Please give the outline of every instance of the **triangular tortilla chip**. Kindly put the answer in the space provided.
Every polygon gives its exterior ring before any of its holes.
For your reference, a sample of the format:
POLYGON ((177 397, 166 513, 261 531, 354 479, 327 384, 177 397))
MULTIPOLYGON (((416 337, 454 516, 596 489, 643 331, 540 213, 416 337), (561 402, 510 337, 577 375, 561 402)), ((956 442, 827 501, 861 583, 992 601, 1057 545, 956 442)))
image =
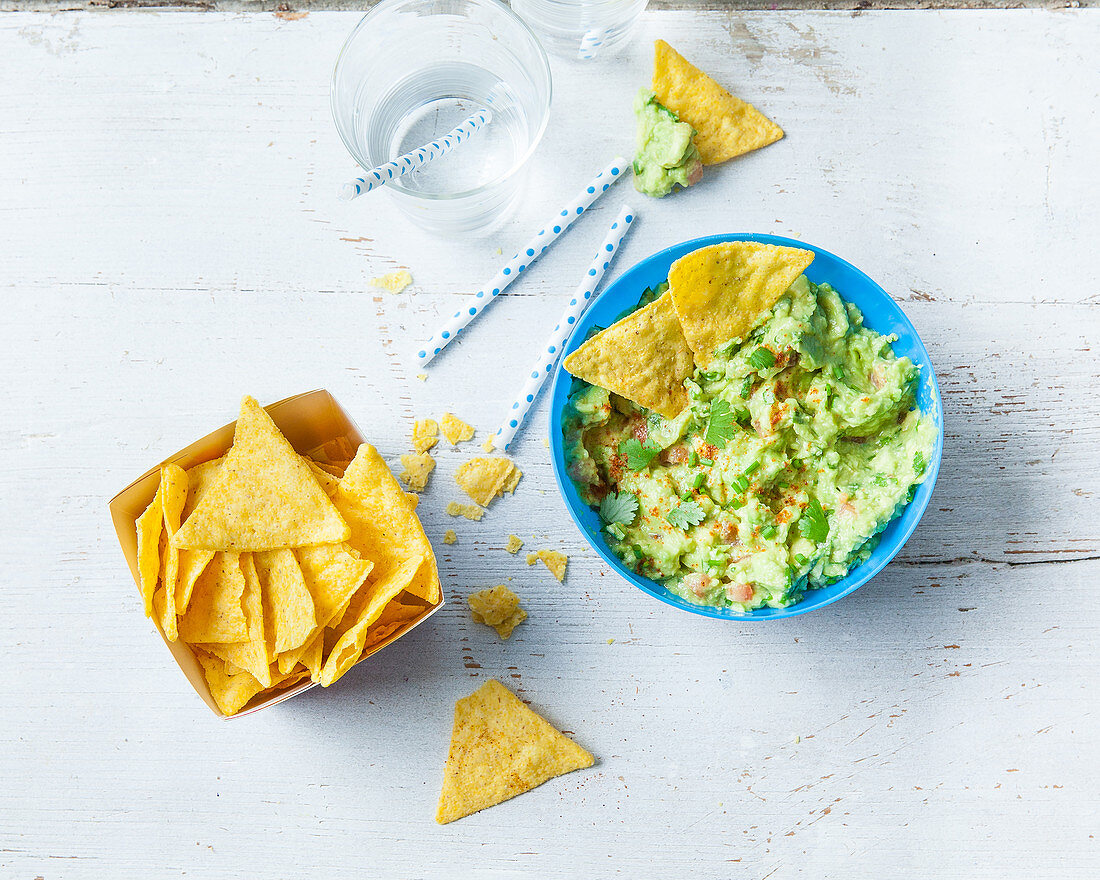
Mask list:
MULTIPOLYGON (((207 550, 186 550, 179 550, 178 573, 178 581, 175 593, 177 615, 182 616, 187 610, 195 582, 212 558, 215 551, 207 550)), ((224 457, 201 463, 186 470, 187 480, 187 497, 181 516, 181 523, 185 522, 198 502, 214 482, 224 457)))
POLYGON ((427 559, 428 563, 419 568, 407 589, 433 604, 439 601, 440 591, 432 547, 412 506, 376 449, 369 444, 362 444, 340 482, 340 490, 333 500, 352 530, 349 544, 376 564, 369 581, 375 585, 385 580, 408 559, 427 559))
POLYGON ((276 654, 299 647, 305 643, 316 626, 314 601, 306 585, 302 571, 291 549, 254 553, 254 561, 263 589, 265 617, 271 621, 273 648, 276 654))
POLYGON ((674 418, 688 403, 688 394, 682 383, 694 372, 692 352, 682 330, 670 295, 666 293, 645 307, 637 310, 589 339, 565 359, 564 366, 571 374, 601 388, 609 390, 667 418, 674 418))
POLYGON ((248 623, 243 608, 243 595, 246 584, 240 567, 239 554, 219 551, 198 577, 186 613, 179 619, 179 632, 182 639, 189 643, 228 643, 248 639, 248 623))
POLYGON ((453 731, 436 818, 437 822, 444 824, 499 803, 532 789, 556 776, 593 765, 593 756, 559 732, 496 680, 489 680, 470 696, 456 702, 453 731))
POLYGON ((390 572, 386 578, 370 582, 366 591, 362 593, 348 610, 337 631, 339 637, 329 652, 321 669, 320 682, 325 688, 337 680, 357 662, 363 651, 369 628, 378 618, 387 604, 411 584, 426 560, 422 558, 411 558, 405 560, 398 568, 390 572))
POLYGON ((272 681, 270 670, 271 655, 265 620, 261 586, 256 571, 252 554, 240 554, 239 561, 245 584, 242 603, 247 621, 247 635, 245 640, 231 643, 220 643, 204 645, 206 650, 248 672, 266 688, 271 687, 272 681))
POLYGON ((218 706, 225 715, 234 715, 254 696, 265 688, 248 672, 234 668, 232 673, 223 659, 201 650, 194 650, 194 654, 201 666, 210 692, 218 706))
POLYGON ((176 641, 178 636, 177 619, 177 590, 180 560, 179 552, 171 543, 171 539, 180 526, 181 517, 188 495, 188 477, 182 468, 174 464, 168 464, 161 469, 161 487, 162 509, 165 533, 167 539, 162 574, 162 581, 165 591, 165 602, 162 614, 162 628, 169 641, 176 641))
POLYGON ((717 348, 734 338, 743 340, 810 264, 815 256, 814 251, 754 242, 736 241, 716 244, 691 252, 673 263, 669 272, 669 292, 685 336, 699 364, 706 364, 717 348))
POLYGON ((343 541, 348 535, 347 527, 306 463, 293 449, 268 415, 252 397, 244 397, 236 426, 234 443, 219 470, 216 482, 204 495, 172 541, 177 548, 246 551, 267 550, 343 541))
POLYGON ((713 165, 773 143, 784 136, 783 130, 750 104, 732 95, 709 76, 691 64, 662 39, 655 42, 655 56, 652 86, 659 102, 696 130, 694 141, 704 165, 713 165))
POLYGON ((139 587, 143 600, 146 616, 151 618, 153 614, 153 597, 157 584, 161 566, 160 545, 163 523, 162 485, 158 483, 158 488, 153 500, 136 521, 139 587))

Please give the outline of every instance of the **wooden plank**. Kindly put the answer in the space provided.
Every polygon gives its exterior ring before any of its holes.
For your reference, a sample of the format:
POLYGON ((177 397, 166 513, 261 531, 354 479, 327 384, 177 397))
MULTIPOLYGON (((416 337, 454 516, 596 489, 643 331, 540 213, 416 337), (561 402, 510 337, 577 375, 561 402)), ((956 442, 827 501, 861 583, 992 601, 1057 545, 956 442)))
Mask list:
POLYGON ((6 562, 0 594, 0 641, 18 666, 0 698, 0 874, 22 877, 189 876, 249 878, 356 870, 383 877, 624 875, 793 876, 1093 877, 1100 729, 1087 701, 1097 682, 1100 529, 1096 524, 1100 305, 1088 260, 1100 229, 1095 12, 647 14, 630 50, 591 69, 555 62, 554 113, 519 212, 489 239, 453 243, 422 236, 380 195, 348 205, 335 200, 337 185, 354 171, 327 116, 327 74, 357 14, 316 13, 295 22, 264 16, 94 13, 0 15, 0 265, 6 417, 0 432, 0 530, 6 562), (947 410, 947 452, 932 507, 898 560, 854 596, 816 614, 762 627, 709 622, 655 604, 609 573, 567 520, 549 470, 544 402, 516 454, 524 482, 479 524, 445 516, 456 468, 473 449, 445 450, 420 507, 451 601, 434 619, 338 683, 251 718, 221 724, 206 712, 148 628, 106 515, 107 498, 150 465, 231 417, 243 392, 268 401, 314 387, 329 387, 390 461, 406 450, 412 418, 454 410, 486 433, 494 429, 546 329, 623 199, 641 213, 617 269, 679 240, 722 230, 773 231, 816 243, 858 264, 896 296, 930 347, 947 410), (410 351, 558 202, 610 155, 631 149, 630 96, 647 79, 649 41, 661 35, 786 127, 785 141, 713 172, 701 186, 656 203, 620 185, 419 381, 410 351), (600 756, 598 767, 443 829, 431 822, 454 700, 494 675, 600 756), (532 617, 504 644, 464 612, 467 591, 502 581, 517 589, 532 617), (522 557, 540 546, 571 554, 564 586, 522 557), (368 279, 400 265, 413 270, 409 294, 377 295, 368 279), (513 531, 528 543, 516 558, 502 550, 513 531))

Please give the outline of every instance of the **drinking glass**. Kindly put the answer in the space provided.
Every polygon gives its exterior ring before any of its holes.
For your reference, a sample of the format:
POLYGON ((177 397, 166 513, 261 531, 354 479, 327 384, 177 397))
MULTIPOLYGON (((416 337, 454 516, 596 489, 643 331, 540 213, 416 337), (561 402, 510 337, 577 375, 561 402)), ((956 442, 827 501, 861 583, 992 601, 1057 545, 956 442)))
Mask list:
POLYGON ((635 22, 647 4, 647 0, 512 0, 512 7, 536 32, 548 50, 559 56, 584 60, 593 59, 614 52, 628 40, 635 22))
POLYGON ((331 107, 337 129, 350 154, 367 170, 440 138, 479 109, 489 106, 493 119, 450 152, 384 186, 405 214, 427 230, 444 236, 486 232, 502 220, 518 200, 527 162, 539 143, 548 120, 551 92, 550 69, 544 49, 526 24, 499 0, 384 0, 363 17, 345 43, 336 62, 331 85, 331 107))

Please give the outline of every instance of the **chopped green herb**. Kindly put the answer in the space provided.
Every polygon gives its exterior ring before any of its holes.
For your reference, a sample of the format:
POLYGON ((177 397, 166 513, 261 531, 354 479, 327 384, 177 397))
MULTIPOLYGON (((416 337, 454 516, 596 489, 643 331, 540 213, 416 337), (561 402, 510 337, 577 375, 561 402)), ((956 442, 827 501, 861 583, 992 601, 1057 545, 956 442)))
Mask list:
POLYGON ((699 462, 701 464, 708 467, 713 466, 714 463, 713 460, 700 457, 699 462))
POLYGON ((690 467, 695 467, 698 463, 698 456, 694 449, 689 453, 688 463, 690 467))
POLYGON ((885 474, 877 472, 871 477, 871 482, 875 485, 882 487, 888 486, 888 479, 885 474))
POLYGON ((759 469, 761 465, 759 461, 753 461, 747 466, 743 472, 743 475, 750 476, 754 473, 759 469))
POLYGON ((690 489, 680 494, 681 501, 691 501, 694 497, 693 493, 690 489))
POLYGON ((770 539, 776 536, 777 530, 773 525, 769 525, 761 530, 761 536, 765 539, 770 539))
POLYGON ((926 462, 922 452, 919 451, 914 454, 913 464, 915 472, 918 476, 922 474, 926 466, 926 462))
POLYGON ((693 488, 697 489, 703 486, 706 481, 706 476, 704 473, 700 473, 695 476, 692 484, 693 488))
POLYGON ((677 528, 684 529, 702 522, 706 515, 701 506, 694 502, 685 502, 670 510, 665 517, 670 524, 677 528))
POLYGON ((748 490, 749 484, 747 479, 742 476, 739 476, 730 481, 730 485, 736 492, 743 493, 748 490))
POLYGON ((739 509, 745 505, 745 500, 734 497, 729 500, 729 506, 735 509, 739 509))
POLYGON ((748 399, 751 393, 752 379, 750 375, 746 375, 741 386, 740 395, 743 399, 748 399))
POLYGON ((801 565, 806 565, 809 561, 808 557, 801 553, 797 553, 794 557, 796 561, 801 565))
POLYGON ((723 399, 718 399, 711 404, 709 420, 704 440, 707 444, 713 446, 723 446, 734 435, 735 417, 729 402, 723 399))
POLYGON ((774 366, 776 362, 775 355, 768 349, 763 347, 759 347, 750 354, 747 361, 755 370, 768 369, 774 366))
POLYGON ((833 377, 839 380, 843 380, 845 376, 844 370, 842 366, 838 364, 834 364, 832 369, 833 377))
POLYGON ((638 508, 637 498, 632 493, 622 492, 620 493, 609 493, 600 503, 599 512, 601 519, 607 524, 620 523, 624 525, 629 525, 634 521, 638 508))
POLYGON ((662 448, 659 443, 648 438, 643 443, 634 437, 620 443, 619 452, 627 457, 627 466, 632 470, 638 471, 647 468, 651 462, 660 452, 662 448))
POLYGON ((827 516, 818 499, 813 498, 807 506, 798 524, 800 533, 809 540, 819 544, 824 542, 827 538, 829 533, 829 526, 827 516))

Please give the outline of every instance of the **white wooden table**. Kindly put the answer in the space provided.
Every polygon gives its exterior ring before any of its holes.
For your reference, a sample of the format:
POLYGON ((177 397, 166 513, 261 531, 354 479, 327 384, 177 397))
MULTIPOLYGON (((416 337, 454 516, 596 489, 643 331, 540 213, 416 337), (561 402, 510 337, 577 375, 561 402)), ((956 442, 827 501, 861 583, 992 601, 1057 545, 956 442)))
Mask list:
POLYGON ((515 219, 489 240, 447 243, 418 235, 381 196, 343 205, 333 195, 353 169, 329 121, 327 83, 331 62, 357 14, 330 12, 288 22, 269 15, 120 13, 0 14, 0 363, 4 376, 0 457, 0 644, 9 669, 0 693, 0 877, 569 877, 1095 877, 1100 869, 1100 723, 1097 716, 1100 574, 1097 238, 1100 233, 1100 11, 649 14, 631 51, 594 69, 556 63, 553 120, 533 163, 530 195, 515 219), (917 325, 936 363, 947 413, 947 447, 938 488, 924 521, 896 562, 852 597, 806 618, 752 626, 709 621, 656 604, 608 572, 568 520, 547 463, 545 402, 517 454, 525 480, 478 525, 444 516, 460 454, 444 451, 421 508, 451 601, 434 619, 338 683, 243 720, 218 722, 197 699, 144 618, 106 513, 110 495, 166 455, 233 417, 242 393, 268 401, 315 387, 330 388, 389 459, 405 451, 412 418, 454 410, 486 432, 496 427, 537 344, 624 197, 641 215, 616 271, 677 240, 725 230, 793 234, 852 260, 887 287, 917 325), (630 97, 648 77, 650 44, 661 36, 786 127, 787 140, 713 173, 701 187, 655 203, 621 185, 418 382, 410 351, 558 201, 614 152, 631 149, 630 97), (455 701, 495 676, 600 757, 596 767, 444 828, 432 821, 455 701), (511 578, 531 616, 507 644, 468 618, 466 592, 511 578), (565 585, 501 549, 510 533, 572 555, 565 585), (401 265, 415 273, 409 294, 379 295, 366 280, 401 265))

